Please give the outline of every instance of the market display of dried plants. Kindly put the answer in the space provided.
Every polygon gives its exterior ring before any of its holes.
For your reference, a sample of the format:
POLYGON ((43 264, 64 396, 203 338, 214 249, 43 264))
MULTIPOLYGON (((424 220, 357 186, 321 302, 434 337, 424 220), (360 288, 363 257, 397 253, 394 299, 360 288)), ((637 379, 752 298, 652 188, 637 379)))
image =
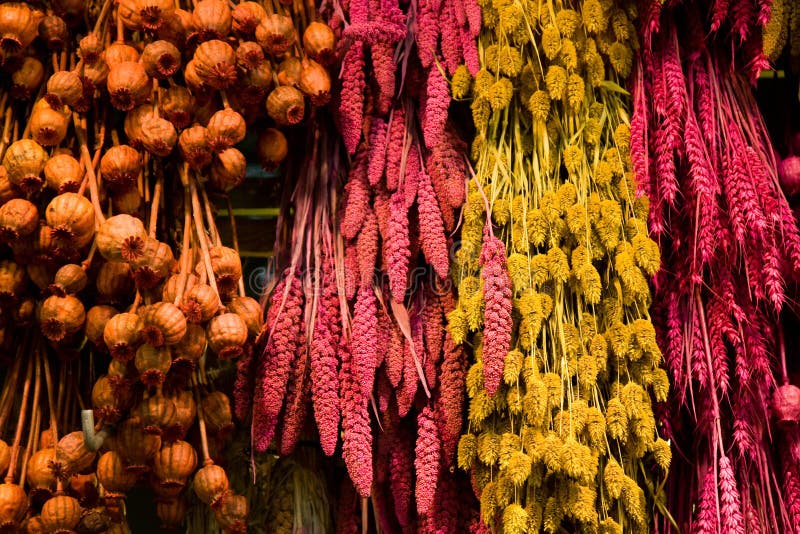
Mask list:
POLYGON ((313 5, 222 1, 108 0, 101 2, 5 3, 0 6, 0 63, 9 80, 0 93, 2 128, 0 179, 0 299, 3 351, 11 361, 0 397, 1 466, 8 474, 0 490, 0 524, 7 529, 25 528, 27 532, 126 532, 125 495, 135 484, 150 486, 157 514, 166 528, 179 528, 187 512, 187 490, 213 509, 220 530, 246 532, 248 500, 232 491, 220 458, 233 427, 232 402, 214 383, 212 368, 248 355, 263 323, 260 303, 246 295, 233 220, 233 243, 223 243, 215 222, 215 202, 244 181, 247 161, 236 145, 254 131, 261 165, 274 170, 287 155, 290 147, 282 130, 305 120, 329 100, 331 82, 326 68, 334 58, 335 38, 329 27, 316 21, 313 5), (78 411, 85 408, 84 432, 78 431, 78 411))

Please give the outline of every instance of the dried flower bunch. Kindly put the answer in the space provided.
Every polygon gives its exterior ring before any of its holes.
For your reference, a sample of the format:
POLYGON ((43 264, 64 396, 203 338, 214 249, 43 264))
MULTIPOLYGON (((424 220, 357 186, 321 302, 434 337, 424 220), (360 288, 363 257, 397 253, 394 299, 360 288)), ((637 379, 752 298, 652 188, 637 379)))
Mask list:
POLYGON ((447 316, 453 341, 470 347, 473 356, 466 380, 469 403, 467 430, 458 442, 458 465, 470 473, 486 530, 520 534, 526 532, 649 532, 653 508, 664 506, 658 489, 670 466, 671 446, 662 436, 654 412, 655 403, 666 401, 669 383, 648 311, 652 298, 647 280, 660 269, 659 246, 647 236, 648 197, 638 196, 630 158, 629 99, 619 84, 629 76, 638 42, 633 2, 583 0, 571 2, 482 2, 483 26, 479 40, 481 69, 472 79, 465 73, 452 78, 453 95, 472 98, 472 111, 478 133, 471 148, 477 172, 468 189, 461 242, 453 270, 458 283, 458 306, 447 316))
POLYGON ((263 166, 273 171, 290 153, 283 129, 302 122, 330 99, 331 80, 326 68, 335 57, 336 38, 329 26, 316 22, 313 5, 265 5, 255 2, 144 0, 54 1, 45 13, 33 2, 0 4, 0 65, 9 75, 0 95, 4 131, 0 145, 0 297, 2 354, 27 356, 6 374, 0 409, 4 439, 8 419, 18 415, 11 452, 24 467, 11 469, 6 479, 10 507, 1 520, 5 529, 41 522, 48 532, 71 531, 91 513, 108 524, 91 532, 126 528, 124 494, 138 482, 152 487, 164 526, 180 527, 188 510, 185 487, 192 486, 199 500, 212 508, 219 527, 226 532, 245 532, 248 501, 229 487, 226 471, 219 465, 233 429, 232 403, 213 378, 226 361, 248 356, 263 322, 260 303, 245 295, 234 224, 232 246, 225 246, 215 223, 215 200, 243 182, 247 163, 238 146, 249 133, 257 134, 257 152, 263 166), (78 426, 79 406, 94 407, 98 430, 116 427, 97 455, 75 445, 76 433, 57 436, 78 426), (70 438, 75 460, 59 460, 63 440, 70 438))
MULTIPOLYGON (((459 486, 466 482, 463 475, 443 476, 454 463, 454 453, 463 418, 465 355, 445 334, 444 319, 454 302, 448 281, 451 239, 465 194, 468 169, 464 145, 447 117, 450 100, 447 76, 455 73, 464 54, 475 59, 470 63, 477 72, 477 52, 475 40, 480 22, 478 6, 467 2, 419 3, 425 14, 414 20, 414 6, 394 2, 361 1, 348 3, 326 2, 320 7, 339 43, 334 50, 342 59, 340 82, 333 94, 334 119, 342 135, 343 147, 325 133, 330 129, 323 121, 309 138, 312 155, 300 170, 291 208, 292 226, 278 250, 282 272, 270 294, 270 306, 254 362, 242 361, 240 382, 244 389, 235 407, 249 409, 247 377, 254 373, 253 438, 258 451, 275 446, 282 455, 293 451, 303 424, 309 397, 323 452, 334 454, 342 428, 342 454, 353 486, 345 484, 348 495, 371 496, 382 528, 458 531, 473 519, 469 499, 459 499, 459 486), (336 191, 344 181, 344 196, 336 191)), ((337 514, 351 527, 360 522, 357 497, 340 501, 337 514)))
MULTIPOLYGON (((665 268, 656 280, 654 319, 675 392, 663 415, 666 432, 683 452, 673 471, 669 493, 674 518, 682 532, 781 532, 795 529, 798 516, 797 501, 797 387, 788 382, 779 314, 790 298, 786 288, 800 275, 800 236, 795 218, 779 187, 775 154, 748 80, 769 66, 763 54, 774 55, 779 39, 769 18, 771 2, 738 1, 667 8, 652 1, 643 35, 646 45, 637 57, 632 86, 634 101, 630 152, 640 189, 654 201, 649 220, 651 234, 662 246, 665 268)), ((773 15, 783 19, 783 3, 775 1, 773 15)), ((674 527, 664 520, 664 532, 674 527)))

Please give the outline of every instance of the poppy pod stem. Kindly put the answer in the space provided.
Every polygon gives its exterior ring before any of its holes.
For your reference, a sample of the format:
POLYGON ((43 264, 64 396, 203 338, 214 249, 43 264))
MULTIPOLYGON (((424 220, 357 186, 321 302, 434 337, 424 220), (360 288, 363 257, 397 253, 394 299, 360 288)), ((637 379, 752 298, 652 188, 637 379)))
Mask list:
POLYGON ((198 429, 199 429, 201 444, 201 452, 204 466, 211 461, 210 458, 208 443, 207 432, 203 408, 199 393, 199 389, 196 377, 192 377, 192 388, 197 408, 198 429))
POLYGON ((120 6, 119 8, 118 6, 116 16, 116 38, 117 42, 124 42, 124 26, 122 18, 120 6))
POLYGON ((93 32, 100 35, 101 29, 103 26, 114 2, 113 0, 105 0, 105 1, 95 24, 93 32))
POLYGON ((58 443, 58 423, 56 413, 57 413, 54 395, 55 393, 48 359, 47 359, 45 351, 40 351, 40 356, 42 360, 44 371, 45 381, 47 389, 47 396, 50 420, 49 425, 50 431, 52 434, 54 442, 58 443))
POLYGON ((17 462, 22 435, 26 423, 28 408, 28 397, 29 397, 34 367, 34 359, 29 357, 25 380, 22 393, 20 407, 12 449, 11 459, 5 480, 5 483, 9 484, 13 483, 15 470, 17 462))
POLYGON ((86 259, 81 263, 81 266, 85 272, 91 265, 94 256, 97 249, 96 241, 93 241, 88 255, 86 259))
POLYGON ((785 339, 782 324, 778 324, 779 352, 781 361, 782 381, 783 385, 789 384, 786 356, 785 343, 785 339))
POLYGON ((58 72, 61 70, 60 67, 59 55, 56 51, 51 54, 51 60, 54 72, 58 72))
POLYGON ((0 396, 0 430, 4 430, 14 402, 14 395, 19 377, 22 363, 21 350, 20 350, 15 361, 10 373, 7 376, 3 388, 2 398, 0 396))
POLYGON ((231 107, 226 93, 225 91, 221 91, 220 94, 223 105, 225 109, 229 109, 231 107))
MULTIPOLYGON (((239 252, 238 235, 235 218, 233 210, 233 206, 229 194, 225 194, 224 196, 226 203, 231 230, 233 247, 238 256, 239 252)), ((244 277, 240 277, 238 282, 239 296, 244 297, 245 295, 244 277)))
POLYGON ((193 263, 193 254, 190 250, 192 227, 192 219, 189 205, 190 201, 188 191, 186 191, 184 202, 184 224, 182 240, 182 246, 181 265, 176 294, 173 304, 178 305, 181 303, 186 287, 191 266, 193 263))
POLYGON ((90 199, 95 210, 96 224, 98 226, 103 223, 106 219, 99 201, 99 193, 96 176, 91 155, 88 148, 85 126, 85 119, 79 119, 77 114, 73 114, 73 121, 77 137, 79 141, 81 156, 86 168, 85 168, 90 194, 90 199))
POLYGON ((202 199, 206 221, 213 243, 217 246, 222 246, 222 244, 219 232, 215 223, 214 216, 211 209, 211 204, 209 201, 207 193, 202 184, 198 184, 198 186, 202 199))
POLYGON ((5 116, 2 136, 2 140, 0 140, 0 158, 4 156, 6 149, 10 143, 11 139, 11 133, 14 120, 13 111, 12 107, 5 107, 5 100, 7 96, 7 92, 3 96, 3 105, 1 106, 5 111, 5 116))
POLYGON ((40 351, 36 351, 35 364, 35 373, 34 390, 32 404, 31 424, 29 428, 28 437, 23 458, 21 471, 19 479, 22 482, 26 480, 27 466, 29 457, 36 450, 36 441, 35 437, 38 436, 41 419, 41 410, 39 402, 41 389, 42 367, 40 356, 40 351))
POLYGON ((219 293, 213 271, 207 240, 203 226, 202 213, 203 213, 198 194, 196 182, 194 179, 190 179, 189 184, 193 210, 193 215, 195 224, 195 228, 203 257, 204 264, 206 268, 209 284, 218 295, 219 293))
POLYGON ((148 233, 151 238, 155 238, 156 234, 158 216, 158 212, 163 186, 163 177, 162 173, 157 173, 159 174, 154 187, 152 198, 148 233))

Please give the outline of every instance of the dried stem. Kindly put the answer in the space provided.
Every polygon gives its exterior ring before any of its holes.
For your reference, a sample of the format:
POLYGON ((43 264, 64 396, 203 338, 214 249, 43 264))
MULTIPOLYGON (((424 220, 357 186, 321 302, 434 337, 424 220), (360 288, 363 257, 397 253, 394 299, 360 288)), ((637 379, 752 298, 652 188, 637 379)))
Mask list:
POLYGON ((99 192, 97 182, 97 177, 94 170, 93 159, 89 151, 85 128, 82 123, 85 123, 85 119, 79 119, 77 114, 73 114, 73 122, 76 134, 79 141, 81 156, 86 166, 86 174, 88 177, 88 182, 90 193, 90 198, 95 211, 97 227, 105 221, 105 217, 99 199, 99 192))
MULTIPOLYGON (((224 197, 226 204, 231 230, 233 247, 238 256, 240 253, 236 221, 231 200, 229 195, 225 193, 224 197)), ((239 278, 238 287, 240 296, 244 297, 246 293, 244 283, 244 276, 239 278)))
POLYGON ((50 423, 49 421, 50 428, 54 441, 57 442, 59 438, 57 415, 54 394, 54 387, 51 374, 49 362, 45 352, 41 351, 40 356, 42 360, 47 391, 47 395, 50 423))
POLYGON ((29 357, 26 374, 21 400, 15 435, 13 442, 10 462, 5 480, 6 484, 13 484, 15 469, 19 455, 19 450, 23 431, 25 426, 28 408, 28 399, 30 391, 31 383, 34 367, 34 359, 29 357))
POLYGON ((192 381, 193 391, 197 408, 198 429, 199 429, 201 444, 201 452, 203 460, 203 464, 206 465, 211 462, 209 451, 206 425, 205 421, 204 412, 199 393, 199 388, 197 378, 193 376, 192 381))
POLYGON ((189 182, 190 191, 192 202, 196 234, 200 245, 208 277, 208 282, 217 294, 219 293, 213 271, 207 240, 203 226, 202 213, 195 180, 191 179, 189 182))
POLYGON ((182 245, 181 266, 174 305, 179 305, 181 301, 186 288, 194 254, 190 246, 192 234, 192 219, 190 209, 190 200, 188 190, 185 191, 184 206, 184 223, 182 241, 182 245))
POLYGON ((32 402, 31 424, 29 428, 28 438, 23 456, 22 467, 20 477, 20 485, 24 484, 26 477, 26 472, 29 455, 35 450, 35 435, 38 434, 38 428, 40 424, 41 416, 41 408, 39 404, 41 389, 42 368, 41 361, 37 354, 33 359, 35 362, 35 371, 34 390, 32 402))
POLYGON ((19 357, 22 352, 21 347, 10 373, 7 376, 3 388, 2 396, 0 398, 0 427, 0 434, 5 434, 5 426, 13 407, 14 400, 14 394, 16 391, 21 369, 23 359, 19 357))

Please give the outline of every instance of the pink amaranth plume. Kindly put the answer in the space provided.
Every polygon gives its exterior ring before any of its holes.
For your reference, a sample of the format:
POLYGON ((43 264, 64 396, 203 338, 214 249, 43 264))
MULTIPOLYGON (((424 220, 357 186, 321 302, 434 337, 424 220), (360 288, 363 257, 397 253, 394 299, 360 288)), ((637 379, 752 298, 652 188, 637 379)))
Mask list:
POLYGON ((458 532, 459 514, 460 500, 464 497, 458 494, 457 480, 455 475, 443 469, 439 478, 439 482, 435 496, 433 512, 428 516, 435 533, 447 533, 458 532))
POLYGON ((419 183, 422 170, 419 154, 419 146, 416 144, 412 144, 407 156, 405 171, 401 185, 403 190, 405 206, 408 210, 413 206, 417 196, 419 183))
POLYGON ((433 504, 438 482, 440 454, 441 446, 434 418, 434 411, 430 404, 427 404, 417 417, 417 437, 414 462, 416 477, 415 493, 417 506, 417 513, 421 516, 426 516, 433 511, 433 504))
POLYGON ((308 350, 304 335, 299 347, 300 354, 295 363, 288 383, 281 431, 278 450, 280 455, 288 456, 293 453, 305 424, 310 390, 309 377, 308 350))
POLYGON ((352 300, 355 296, 359 286, 360 279, 357 245, 351 241, 345 244, 345 255, 344 259, 345 263, 345 295, 347 300, 352 300))
POLYGON ((481 10, 477 0, 464 0, 465 9, 470 35, 474 39, 479 35, 482 24, 481 10))
POLYGON ((391 196, 391 206, 387 228, 387 234, 384 241, 384 254, 389 280, 392 297, 396 302, 400 303, 404 302, 407 286, 410 255, 409 244, 409 234, 408 213, 404 203, 403 190, 398 190, 391 196))
POLYGON ((345 54, 342 63, 342 70, 341 77, 342 83, 340 107, 338 111, 340 127, 345 146, 349 154, 354 154, 360 140, 365 98, 364 92, 366 87, 365 70, 364 45, 357 41, 352 44, 345 54))
POLYGON ((406 528, 411 524, 411 507, 414 488, 413 479, 414 459, 412 455, 414 440, 406 422, 401 422, 394 433, 390 453, 389 470, 390 484, 397 521, 401 527, 406 528))
POLYGON ((378 256, 378 222, 374 211, 368 208, 361 230, 358 234, 356 244, 358 256, 359 268, 359 279, 361 287, 371 285, 373 279, 375 275, 376 263, 378 256))
POLYGON ((369 0, 349 0, 348 12, 349 16, 349 21, 351 25, 364 23, 369 19, 369 0))
POLYGON ((353 366, 352 371, 357 384, 362 388, 361 393, 366 397, 370 396, 373 388, 376 370, 378 366, 378 342, 376 336, 378 325, 378 313, 376 296, 371 283, 361 285, 357 295, 352 323, 352 343, 351 348, 353 366))
POLYGON ((391 209, 391 195, 387 192, 383 186, 380 186, 376 192, 373 205, 377 217, 379 236, 380 234, 381 239, 385 239, 387 235, 389 218, 391 209))
POLYGON ((421 169, 419 174, 418 191, 418 200, 420 243, 426 259, 431 265, 439 278, 443 280, 447 279, 449 268, 449 253, 440 210, 429 176, 421 169))
POLYGON ((285 398, 287 383, 302 340, 303 318, 303 296, 302 285, 299 275, 288 270, 283 273, 283 279, 276 287, 273 293, 269 310, 260 338, 268 337, 258 362, 253 410, 252 434, 256 450, 260 452, 266 451, 273 438, 279 414, 285 398), (290 275, 291 280, 287 292, 286 280, 290 275))
POLYGON ((438 146, 442 141, 444 135, 450 101, 449 83, 436 66, 432 66, 428 71, 427 84, 427 94, 423 126, 423 137, 427 148, 431 150, 438 146))
POLYGON ((512 319, 511 283, 505 262, 506 250, 502 241, 485 233, 483 244, 479 259, 482 268, 481 275, 483 286, 485 305, 483 343, 483 367, 485 387, 489 396, 494 396, 501 383, 505 359, 510 348, 511 341, 512 319))
POLYGON ((240 358, 236 362, 236 378, 233 391, 234 409, 234 413, 238 421, 245 422, 248 418, 252 405, 252 397, 254 385, 254 380, 253 376, 255 369, 255 359, 253 350, 249 350, 240 358))
POLYGON ((387 146, 386 173, 386 188, 391 192, 396 191, 399 185, 402 171, 401 166, 402 160, 406 152, 405 143, 407 132, 405 108, 401 105, 393 109, 390 122, 387 146))
POLYGON ((445 464, 449 466, 454 460, 457 444, 461 434, 465 395, 465 383, 467 367, 466 355, 462 346, 454 344, 448 331, 445 335, 444 354, 440 374, 440 387, 439 394, 436 398, 439 408, 437 418, 440 423, 439 431, 442 439, 442 445, 445 464))
MULTIPOLYGON (((422 320, 424 337, 427 357, 426 361, 432 361, 435 369, 437 369, 442 357, 442 353, 444 330, 444 319, 441 300, 436 292, 428 287, 425 293, 425 303, 422 312, 422 320)), ((435 385, 430 387, 435 390, 435 385)))
POLYGON ((343 441, 342 455, 350 477, 359 495, 363 497, 369 496, 373 480, 372 457, 372 433, 370 425, 368 406, 369 400, 358 381, 350 350, 350 340, 340 343, 339 352, 341 362, 340 377, 341 392, 342 432, 343 441))
POLYGON ((387 43, 375 43, 371 48, 371 55, 374 77, 378 87, 378 92, 376 102, 376 107, 379 114, 384 115, 388 113, 394 96, 396 79, 395 73, 396 69, 396 64, 394 60, 394 52, 395 46, 387 43))
POLYGON ((463 57, 464 63, 472 77, 476 76, 480 69, 480 62, 476 42, 470 31, 466 27, 459 30, 458 36, 460 40, 459 44, 463 52, 463 57))
POLYGON ((369 138, 369 158, 367 174, 369 185, 374 188, 379 184, 384 172, 386 161, 386 155, 388 128, 384 120, 378 118, 373 120, 369 138))
POLYGON ((386 44, 396 43, 406 38, 406 27, 383 20, 378 21, 372 21, 350 25, 343 31, 343 36, 349 39, 361 41, 365 44, 371 46, 379 43, 386 44))
POLYGON ((462 41, 459 30, 454 11, 454 1, 443 2, 440 14, 440 18, 439 22, 443 28, 448 28, 448 30, 442 31, 440 37, 441 38, 440 47, 447 72, 452 75, 458 67, 463 63, 465 55, 462 48, 462 41))
POLYGON ((418 52, 418 56, 424 68, 430 67, 434 61, 437 44, 437 38, 440 31, 439 24, 442 8, 442 0, 422 0, 418 2, 416 42, 418 52))
POLYGON ((326 257, 323 264, 322 292, 319 299, 316 318, 310 350, 311 362, 311 379, 313 407, 322 449, 326 456, 331 456, 335 451, 338 435, 340 415, 338 383, 338 363, 337 351, 341 334, 340 307, 332 258, 326 257))
MULTIPOLYGON (((405 417, 409 412, 413 404, 417 391, 419 383, 419 376, 409 340, 407 338, 404 342, 403 376, 400 388, 396 393, 398 409, 398 413, 401 417, 405 417)), ((419 333, 419 329, 412 324, 412 337, 418 337, 419 333)))
POLYGON ((349 240, 355 238, 360 230, 369 207, 370 191, 367 175, 368 166, 367 159, 368 150, 359 150, 349 174, 347 183, 345 187, 346 196, 343 214, 340 224, 340 230, 343 236, 349 240))
POLYGON ((404 336, 398 325, 393 324, 390 335, 390 342, 385 361, 386 365, 386 374, 393 388, 397 388, 403 377, 404 345, 404 336))

